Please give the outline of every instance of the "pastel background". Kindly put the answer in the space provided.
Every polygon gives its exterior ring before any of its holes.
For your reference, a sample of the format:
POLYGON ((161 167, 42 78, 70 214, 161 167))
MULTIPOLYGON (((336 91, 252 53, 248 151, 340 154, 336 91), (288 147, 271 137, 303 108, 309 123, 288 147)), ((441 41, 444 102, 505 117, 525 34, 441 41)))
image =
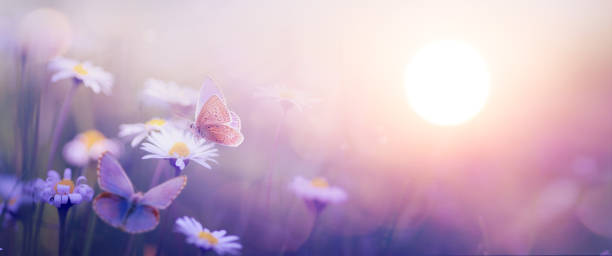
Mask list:
MULTIPOLYGON (((144 122, 155 116, 183 118, 143 101, 140 93, 147 78, 169 79, 197 90, 207 76, 213 77, 225 94, 230 108, 241 116, 245 142, 238 148, 219 147, 219 156, 211 171, 195 164, 187 166, 188 185, 173 205, 173 211, 161 211, 162 221, 156 230, 134 237, 134 255, 193 255, 198 249, 184 242, 184 237, 168 228, 177 216, 194 216, 207 226, 240 236, 244 255, 310 255, 304 246, 312 230, 313 215, 287 187, 293 176, 324 177, 347 192, 347 202, 327 206, 313 235, 316 255, 499 254, 598 254, 612 247, 612 82, 612 1, 270 1, 5 1, 0 4, 0 172, 26 178, 44 177, 48 146, 57 112, 71 82, 50 83, 46 62, 57 55, 93 62, 116 76, 112 95, 106 97, 81 88, 75 95, 60 146, 84 130, 96 128, 109 137, 116 137, 120 123, 144 122), (439 126, 426 122, 414 113, 405 98, 404 70, 418 49, 435 40, 463 40, 478 50, 486 61, 491 75, 491 90, 485 106, 475 118, 458 126, 439 126), (253 97, 255 88, 282 85, 307 92, 321 101, 303 111, 289 110, 284 120, 280 105, 253 97), (39 146, 35 150, 38 156, 24 155, 21 137, 35 135, 24 126, 31 111, 16 105, 31 103, 40 98, 39 146), (262 205, 264 175, 273 167, 273 203, 262 205), (25 18, 42 7, 55 14, 33 21, 25 18), (23 71, 20 66, 23 50, 30 55, 23 71), (24 157, 35 157, 31 166, 21 164, 24 157), (281 124, 279 140, 274 144, 274 131, 281 124)), ((97 220, 90 255, 123 255, 130 236, 97 220)), ((120 159, 138 190, 147 190, 156 161, 139 159, 146 153, 125 143, 120 159)), ((71 210, 76 217, 70 224, 71 255, 82 255, 84 248, 83 234, 90 224, 90 202, 71 210)), ((39 247, 42 256, 57 252, 57 219, 55 211, 47 210, 44 217, 39 247)), ((0 247, 19 252, 22 224, 1 232, 0 247)), ((97 192, 95 163, 83 171, 97 192)), ((52 166, 59 171, 70 166, 58 155, 52 166)), ((164 178, 172 176, 169 168, 164 178)))

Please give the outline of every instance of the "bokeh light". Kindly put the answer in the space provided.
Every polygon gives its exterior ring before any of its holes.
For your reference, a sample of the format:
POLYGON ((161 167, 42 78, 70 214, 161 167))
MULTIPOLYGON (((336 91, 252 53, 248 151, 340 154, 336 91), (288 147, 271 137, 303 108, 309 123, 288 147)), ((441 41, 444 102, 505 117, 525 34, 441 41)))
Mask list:
POLYGON ((406 95, 414 111, 426 120, 439 125, 456 125, 466 121, 475 116, 483 108, 490 89, 490 75, 484 60, 477 51, 465 43, 450 40, 431 43, 418 51, 406 69, 406 95))

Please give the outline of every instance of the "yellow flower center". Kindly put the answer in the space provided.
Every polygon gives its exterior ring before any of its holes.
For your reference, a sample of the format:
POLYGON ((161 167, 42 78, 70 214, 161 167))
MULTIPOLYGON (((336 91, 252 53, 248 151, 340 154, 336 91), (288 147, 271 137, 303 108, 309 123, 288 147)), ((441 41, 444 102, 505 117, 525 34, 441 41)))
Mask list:
POLYGON ((96 130, 90 130, 83 132, 80 137, 81 142, 85 144, 87 149, 89 150, 94 144, 104 140, 105 138, 103 134, 96 130))
POLYGON ((161 119, 152 119, 147 122, 146 121, 146 125, 157 126, 163 126, 166 122, 165 120, 161 119))
POLYGON ((84 68, 82 64, 77 64, 77 65, 73 67, 73 71, 77 73, 78 74, 83 75, 87 75, 88 73, 88 71, 84 68))
POLYGON ((73 181, 69 179, 63 179, 56 184, 54 188, 57 194, 58 191, 57 188, 58 185, 62 185, 69 186, 70 188, 69 193, 72 193, 74 189, 74 185, 75 186, 73 181))
POLYGON ((190 153, 190 151, 186 144, 182 142, 177 142, 170 148, 169 153, 169 155, 175 155, 175 154, 181 157, 187 157, 190 153))
POLYGON ((281 94, 279 96, 284 99, 294 99, 296 95, 292 91, 286 90, 283 91, 279 93, 281 94))
POLYGON ((318 177, 311 180, 311 185, 318 188, 325 188, 329 187, 329 185, 326 179, 319 177, 318 177))
POLYGON ((218 239, 210 233, 209 232, 201 231, 200 233, 199 231, 198 237, 201 239, 208 241, 209 244, 214 245, 218 244, 218 239))

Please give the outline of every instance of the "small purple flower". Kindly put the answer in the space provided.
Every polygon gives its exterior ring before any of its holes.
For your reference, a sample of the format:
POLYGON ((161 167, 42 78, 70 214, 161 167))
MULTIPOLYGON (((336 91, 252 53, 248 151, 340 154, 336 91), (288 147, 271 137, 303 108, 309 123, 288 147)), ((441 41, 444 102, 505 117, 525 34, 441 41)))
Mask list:
POLYGON ((330 203, 338 203, 346 200, 347 196, 345 191, 338 187, 330 186, 326 179, 319 177, 309 180, 306 179, 298 175, 290 184, 290 188, 295 194, 306 202, 307 206, 316 212, 320 212, 330 203))
POLYGON ((87 180, 84 176, 77 177, 76 184, 71 180, 72 174, 71 169, 65 168, 63 179, 60 179, 59 174, 53 170, 48 171, 48 176, 40 194, 41 199, 58 208, 65 204, 72 205, 79 204, 84 201, 90 201, 93 197, 94 191, 90 186, 86 184, 87 180))

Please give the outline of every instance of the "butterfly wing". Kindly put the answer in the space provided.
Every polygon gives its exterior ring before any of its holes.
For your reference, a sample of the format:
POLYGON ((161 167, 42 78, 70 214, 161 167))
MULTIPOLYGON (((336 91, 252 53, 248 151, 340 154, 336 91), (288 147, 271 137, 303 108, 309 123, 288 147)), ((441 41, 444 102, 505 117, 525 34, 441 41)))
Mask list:
POLYGON ((108 192, 115 194, 127 199, 131 198, 132 194, 134 194, 134 189, 132 184, 129 178, 115 157, 113 157, 110 153, 106 152, 100 157, 97 170, 98 178, 98 183, 101 189, 108 192))
POLYGON ((204 105, 212 96, 216 96, 221 100, 223 104, 226 104, 223 95, 212 79, 207 77, 204 81, 200 89, 199 96, 196 107, 195 112, 195 117, 196 121, 204 105))
POLYGON ((159 223, 160 215, 158 210, 152 207, 145 205, 139 204, 134 207, 132 212, 128 215, 122 227, 123 231, 134 234, 146 232, 152 230, 157 227, 159 223))
POLYGON ((144 194, 143 198, 140 201, 141 204, 153 207, 159 209, 165 209, 171 204, 174 199, 178 196, 185 186, 187 181, 187 177, 183 175, 171 179, 159 185, 152 188, 144 194))
POLYGON ((229 126, 233 128, 238 131, 242 130, 241 129, 241 121, 239 117, 235 112, 231 111, 230 110, 230 114, 231 120, 229 124, 229 126))
POLYGON ((239 131, 227 125, 219 124, 212 125, 206 125, 204 135, 206 139, 222 145, 236 147, 240 145, 244 140, 243 134, 239 131))
POLYGON ((230 113, 225 103, 216 95, 214 95, 208 99, 208 100, 203 106, 201 110, 196 119, 196 127, 202 127, 208 124, 222 124, 227 123, 231 121, 230 113))
POLYGON ((103 221, 112 226, 116 228, 121 227, 123 219, 128 210, 129 204, 126 199, 108 192, 101 192, 93 201, 93 208, 95 212, 103 221))

